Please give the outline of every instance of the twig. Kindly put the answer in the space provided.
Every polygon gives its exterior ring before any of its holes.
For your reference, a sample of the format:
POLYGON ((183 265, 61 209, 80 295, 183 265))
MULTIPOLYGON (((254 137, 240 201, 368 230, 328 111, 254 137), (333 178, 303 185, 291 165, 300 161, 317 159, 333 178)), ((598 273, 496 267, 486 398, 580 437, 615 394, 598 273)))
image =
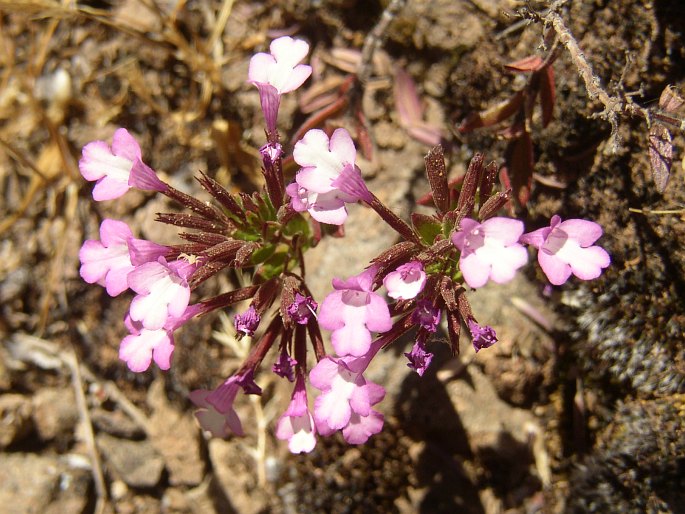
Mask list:
POLYGON ((608 121, 611 126, 612 148, 615 153, 620 145, 620 136, 618 131, 619 117, 622 115, 643 117, 649 124, 650 120, 650 112, 640 107, 629 99, 611 95, 603 88, 600 78, 595 74, 591 65, 580 48, 576 40, 565 23, 558 10, 564 2, 560 1, 553 3, 549 10, 544 14, 527 11, 523 15, 552 26, 557 35, 558 41, 564 46, 584 83, 589 99, 597 100, 604 106, 604 110, 594 116, 608 121))
POLYGON ((94 433, 85 395, 83 391, 82 378, 79 365, 76 354, 72 347, 64 354, 58 354, 62 361, 70 368, 72 385, 75 393, 76 401, 84 431, 85 442, 89 452, 92 466, 92 472, 95 484, 95 488, 97 499, 95 510, 96 514, 103 513, 107 503, 108 496, 98 450, 95 441, 94 433))
POLYGON ((384 40, 386 36, 386 32, 389 25, 396 17, 406 4, 406 0, 392 0, 383 12, 379 21, 366 37, 362 49, 360 62, 357 71, 357 75, 359 82, 362 86, 366 85, 371 75, 372 69, 372 65, 371 61, 375 52, 384 40))

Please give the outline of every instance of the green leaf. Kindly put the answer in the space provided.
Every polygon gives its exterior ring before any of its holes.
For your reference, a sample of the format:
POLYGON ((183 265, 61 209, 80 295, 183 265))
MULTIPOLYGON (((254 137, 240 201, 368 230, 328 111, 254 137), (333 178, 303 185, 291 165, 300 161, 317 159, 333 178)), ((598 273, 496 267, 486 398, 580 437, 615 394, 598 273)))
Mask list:
POLYGON ((438 234, 440 234, 442 228, 440 222, 431 216, 417 213, 412 213, 411 218, 412 224, 425 244, 432 245, 438 234))
POLYGON ((298 214, 291 219, 284 228, 283 233, 287 236, 291 237, 300 234, 306 238, 310 237, 310 227, 308 222, 302 215, 298 214))
POLYGON ((258 264, 262 263, 266 261, 273 256, 276 251, 276 245, 269 245, 258 249, 254 251, 251 257, 251 262, 254 264, 258 264))

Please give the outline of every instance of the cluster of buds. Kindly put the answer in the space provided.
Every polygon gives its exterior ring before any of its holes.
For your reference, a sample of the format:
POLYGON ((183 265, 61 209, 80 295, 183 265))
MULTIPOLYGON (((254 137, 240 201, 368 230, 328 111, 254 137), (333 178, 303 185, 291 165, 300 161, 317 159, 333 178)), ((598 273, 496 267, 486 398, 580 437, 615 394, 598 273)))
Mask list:
POLYGON ((525 244, 537 249, 541 268, 553 284, 563 284, 572 274, 585 280, 597 277, 610 262, 608 254, 594 243, 603 231, 594 221, 552 219, 550 226, 525 234, 521 220, 494 216, 510 198, 510 191, 494 192, 497 166, 484 164, 481 154, 473 157, 458 194, 448 183, 442 148, 437 146, 425 157, 435 215, 413 214, 409 224, 397 216, 369 191, 355 162, 357 150, 349 133, 341 128, 330 133, 312 129, 294 145, 293 158, 300 167, 292 184, 285 186, 282 149, 276 124, 281 95, 299 88, 309 76, 312 68, 299 62, 309 53, 306 42, 285 37, 272 41, 270 54, 255 54, 249 66, 249 81, 257 86, 266 123, 266 142, 261 151, 266 186, 264 193, 234 194, 203 172, 197 180, 216 202, 209 205, 170 186, 142 161, 140 146, 124 128, 116 130, 111 146, 99 140, 85 145, 79 167, 85 179, 96 182, 92 196, 97 201, 116 199, 132 187, 163 194, 191 212, 158 214, 158 221, 181 228, 182 244, 164 245, 136 238, 123 221, 105 219, 100 226, 100 239, 85 241, 80 253, 81 275, 86 282, 101 284, 112 297, 130 289, 135 293, 124 323, 130 333, 121 342, 119 356, 133 372, 144 372, 154 362, 165 371, 172 365, 175 331, 193 318, 249 300, 249 307, 233 319, 238 337, 253 337, 251 352, 237 371, 212 390, 196 390, 190 394, 200 425, 214 436, 243 435, 243 427, 234 407, 238 392, 262 394, 255 378, 263 361, 270 355, 272 372, 294 384, 291 402, 277 423, 276 436, 287 441, 292 452, 309 452, 315 447, 317 435, 324 436, 340 430, 349 444, 362 444, 383 428, 383 415, 374 408, 385 396, 385 389, 363 377, 375 354, 414 329, 416 342, 406 355, 409 367, 422 376, 433 359, 429 347, 444 314, 451 348, 457 354, 461 327, 468 328, 476 352, 497 342, 493 328, 479 324, 467 300, 467 290, 510 280, 529 258, 525 244), (332 279, 333 290, 318 305, 305 282, 304 253, 321 239, 321 223, 341 226, 347 218, 346 204, 355 202, 370 206, 402 239, 375 259, 356 277, 332 279), (250 285, 191 303, 198 285, 235 267, 250 270, 250 285), (331 332, 330 338, 335 354, 326 354, 321 329, 331 332), (311 409, 307 391, 307 381, 320 392, 311 409), (389 305, 380 287, 393 302, 389 305), (317 363, 308 371, 308 361, 317 363))

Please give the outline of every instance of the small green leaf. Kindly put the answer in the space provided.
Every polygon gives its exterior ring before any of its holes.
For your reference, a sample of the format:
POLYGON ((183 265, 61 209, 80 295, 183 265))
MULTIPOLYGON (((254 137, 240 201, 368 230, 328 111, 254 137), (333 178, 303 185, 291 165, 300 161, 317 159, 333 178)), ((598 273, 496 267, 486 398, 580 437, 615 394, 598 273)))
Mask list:
POLYGON ((288 222, 283 231, 284 235, 292 237, 299 234, 307 238, 310 236, 310 228, 309 224, 305 218, 302 215, 298 214, 288 222))
POLYGON ((252 264, 259 264, 264 262, 268 260, 275 253, 276 249, 276 245, 270 245, 260 248, 253 252, 251 259, 252 264))
POLYGON ((436 237, 441 231, 441 224, 433 217, 417 213, 413 213, 411 217, 412 224, 425 244, 432 245, 436 237))

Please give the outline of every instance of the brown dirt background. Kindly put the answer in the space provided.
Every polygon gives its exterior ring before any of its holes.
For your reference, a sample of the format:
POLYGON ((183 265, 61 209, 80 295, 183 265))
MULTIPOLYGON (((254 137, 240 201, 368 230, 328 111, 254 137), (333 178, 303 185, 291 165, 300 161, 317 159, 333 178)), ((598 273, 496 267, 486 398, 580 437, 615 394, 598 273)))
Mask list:
MULTIPOLYGON (((465 340, 458 359, 437 347, 435 364, 422 380, 406 368, 400 343, 377 359, 371 377, 387 387, 385 430, 362 447, 349 447, 336 437, 320 441, 314 454, 293 456, 273 435, 273 426, 289 398, 288 387, 262 375, 263 398, 238 401, 248 436, 227 441, 206 440, 195 425, 186 393, 198 387, 213 387, 234 369, 247 348, 235 343, 228 318, 215 315, 179 332, 172 371, 131 374, 117 356, 128 298, 113 298, 78 278, 78 251, 84 239, 95 237, 103 217, 125 219, 140 237, 173 243, 174 232, 154 222, 155 213, 176 208, 155 197, 133 191, 117 201, 94 203, 77 167, 81 146, 94 139, 109 140, 116 127, 127 127, 140 142, 145 160, 176 187, 201 195, 193 174, 203 169, 234 190, 260 188, 258 149, 264 138, 257 91, 246 83, 249 58, 282 32, 309 40, 315 82, 337 84, 347 75, 340 49, 359 49, 386 2, 353 0, 90 2, 27 0, 0 4, 0 506, 7 513, 416 512, 685 512, 685 354, 683 350, 685 245, 682 133, 674 130, 676 148, 670 186, 658 195, 650 179, 646 124, 640 119, 622 119, 618 151, 612 150, 609 125, 593 116, 602 108, 588 98, 577 71, 563 51, 555 64, 557 98, 554 121, 544 130, 534 127, 537 182, 525 216, 533 229, 553 214, 594 218, 606 228, 602 242, 614 260, 602 279, 586 285, 574 280, 549 294, 533 265, 510 285, 481 289, 470 296, 478 318, 496 327, 501 343, 475 356, 465 340), (546 321, 540 327, 526 313, 532 309, 546 321)), ((459 136, 454 128, 469 112, 489 107, 522 87, 521 77, 504 70, 503 64, 542 52, 543 28, 515 15, 525 3, 514 0, 411 0, 389 29, 362 100, 374 147, 373 158, 359 163, 374 193, 405 217, 428 188, 422 162, 429 148, 400 127, 392 92, 394 68, 401 65, 416 81, 428 122, 443 130, 450 173, 457 177, 475 150, 501 162, 506 144, 490 129, 459 136)), ((685 79, 685 7, 680 0, 578 0, 560 11, 608 92, 629 92, 642 107, 653 107, 666 84, 682 89, 685 79)), ((309 255, 308 274, 318 300, 328 291, 331 275, 352 275, 395 239, 369 211, 353 206, 346 229, 351 238, 326 240, 309 255)), ((278 125, 287 140, 304 120, 297 94, 284 98, 278 125)), ((343 113, 329 123, 355 129, 354 118, 343 113)), ((208 294, 237 283, 234 276, 201 291, 208 294)), ((543 13, 546 1, 529 5, 543 13)))

